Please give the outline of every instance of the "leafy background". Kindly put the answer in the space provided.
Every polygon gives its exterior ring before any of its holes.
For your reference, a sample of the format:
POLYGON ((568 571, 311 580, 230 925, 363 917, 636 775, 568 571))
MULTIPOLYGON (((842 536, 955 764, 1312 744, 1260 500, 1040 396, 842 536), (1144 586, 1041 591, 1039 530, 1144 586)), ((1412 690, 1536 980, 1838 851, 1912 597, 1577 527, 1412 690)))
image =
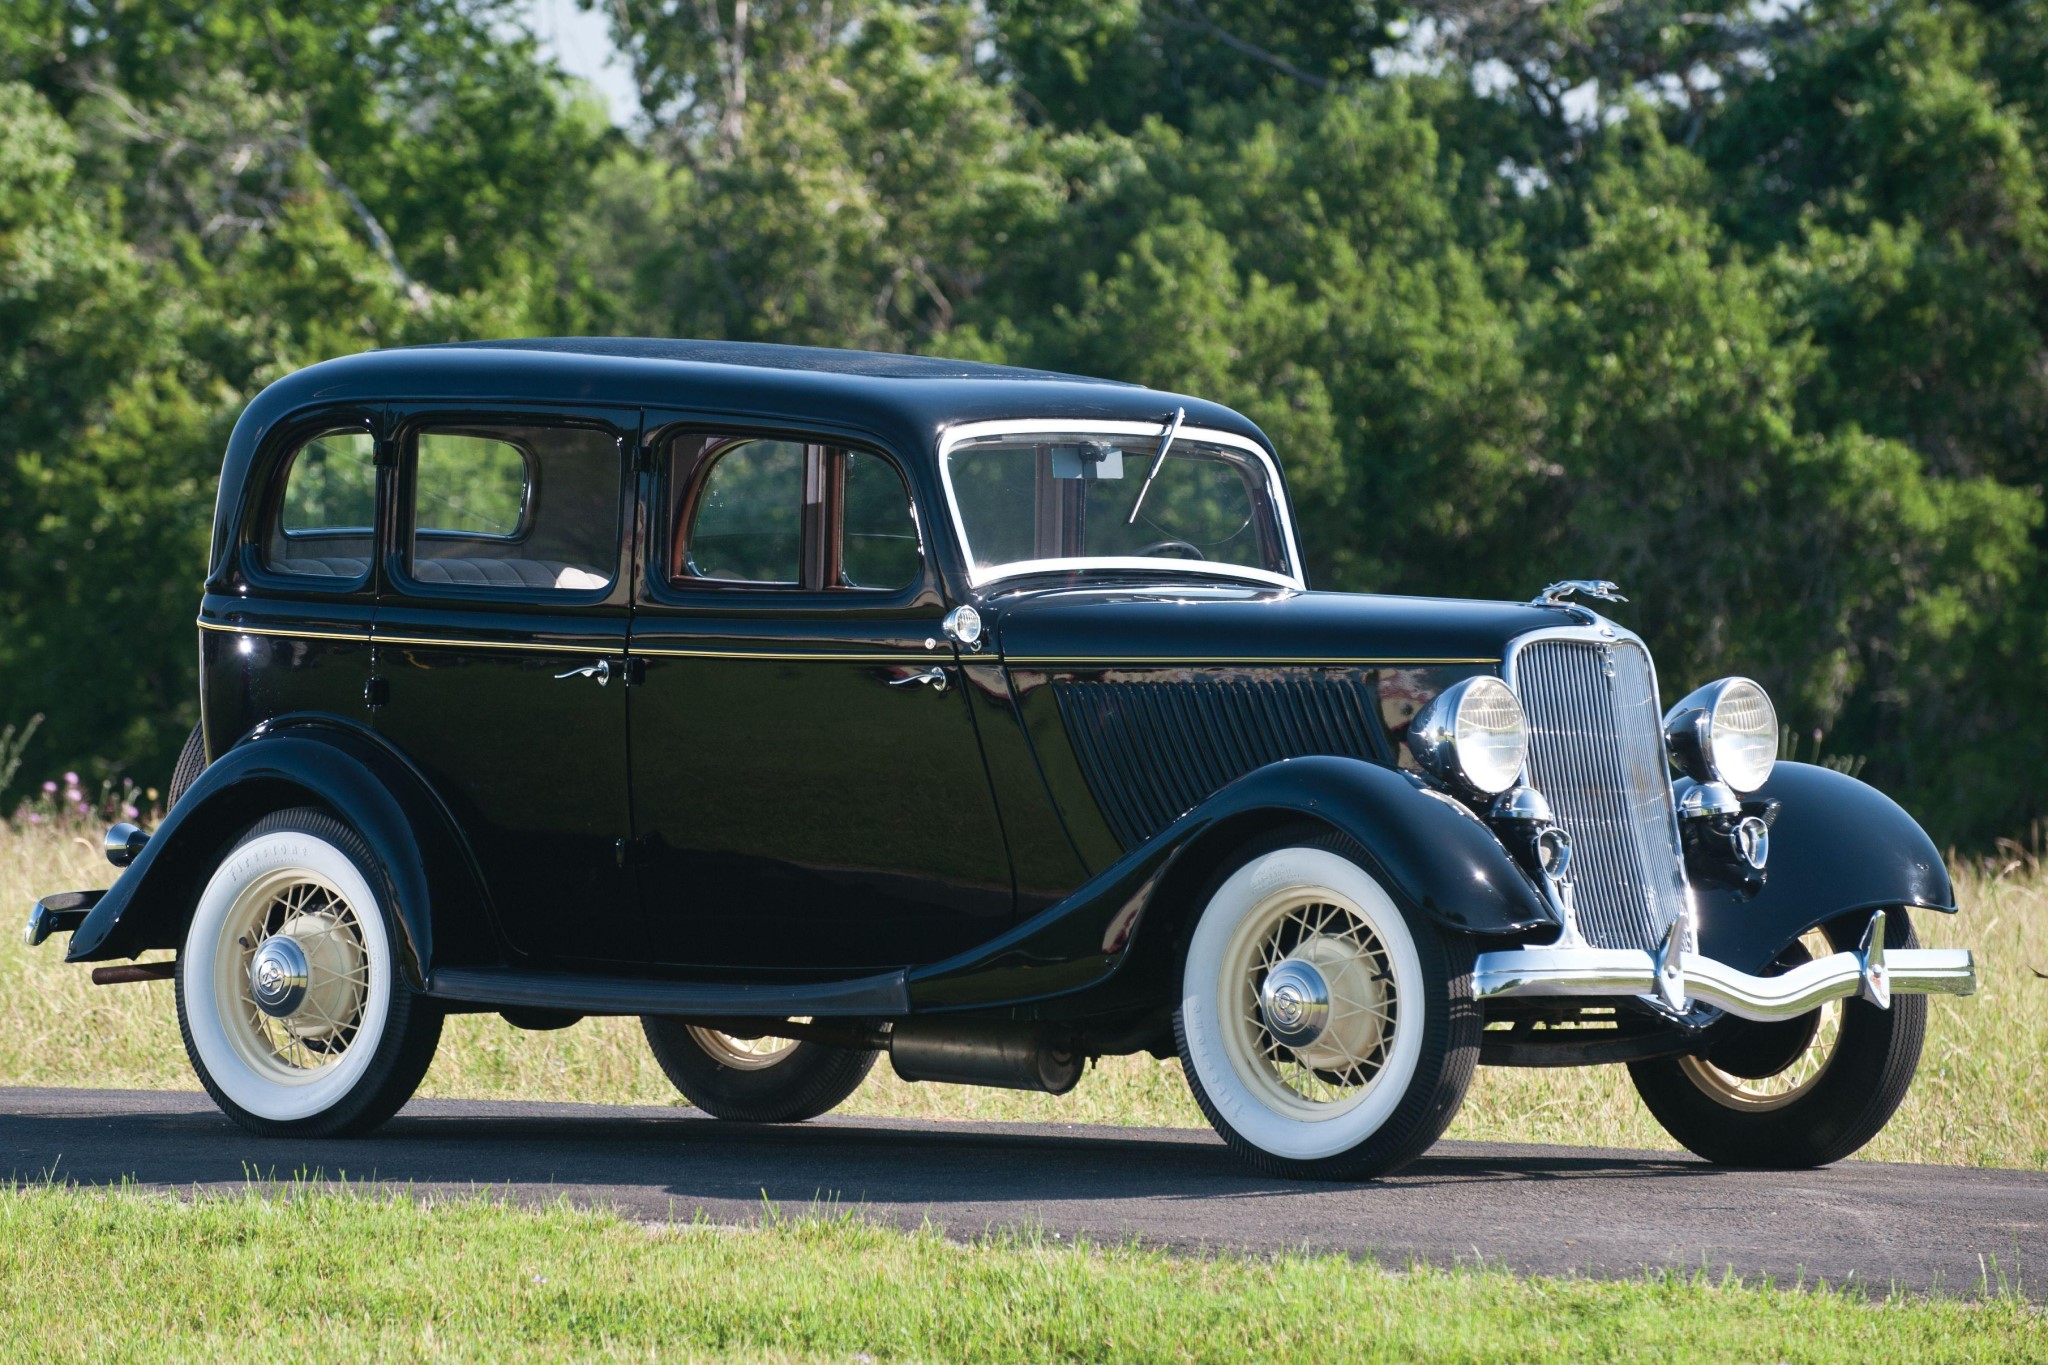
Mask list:
POLYGON ((1518 597, 1565 575, 1618 578, 1670 693, 1730 670, 1759 676, 1806 747, 1857 755, 1944 840, 1980 846, 2042 817, 2048 772, 2048 591, 2042 488, 2048 465, 2048 4, 1453 0, 1412 6, 1241 0, 603 0, 640 100, 626 128, 551 63, 510 0, 11 0, 0 29, 0 722, 46 713, 23 770, 162 781, 194 714, 192 614, 225 434, 261 385, 307 362, 368 347, 526 333, 660 334, 867 346, 1077 369, 1206 394, 1262 422, 1290 470, 1319 587, 1518 597))

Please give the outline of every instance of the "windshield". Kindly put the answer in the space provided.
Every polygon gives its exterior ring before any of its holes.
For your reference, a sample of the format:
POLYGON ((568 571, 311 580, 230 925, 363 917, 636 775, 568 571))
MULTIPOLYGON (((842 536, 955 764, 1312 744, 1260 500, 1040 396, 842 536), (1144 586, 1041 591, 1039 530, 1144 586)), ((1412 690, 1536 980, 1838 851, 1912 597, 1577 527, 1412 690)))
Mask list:
POLYGON ((976 584, 1015 573, 1070 569, 1133 568, 1186 572, 1215 572, 1294 585, 1298 580, 1278 477, 1264 453, 1234 440, 1194 431, 1179 435, 1160 459, 1164 423, 1148 432, 1132 423, 1103 429, 974 435, 948 448, 944 471, 976 584))

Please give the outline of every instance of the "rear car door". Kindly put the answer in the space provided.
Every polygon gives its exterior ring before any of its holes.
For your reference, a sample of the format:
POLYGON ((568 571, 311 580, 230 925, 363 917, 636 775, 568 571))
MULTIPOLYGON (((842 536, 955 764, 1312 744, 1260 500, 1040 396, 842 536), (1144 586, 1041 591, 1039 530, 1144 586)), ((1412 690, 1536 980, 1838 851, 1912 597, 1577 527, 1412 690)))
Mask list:
POLYGON ((379 599, 371 694, 373 726, 414 762, 447 803, 480 863, 496 919, 516 959, 573 962, 639 961, 643 950, 624 855, 630 828, 626 774, 625 651, 629 610, 629 466, 637 435, 637 413, 570 409, 516 414, 420 408, 396 412, 393 516, 387 529, 385 589, 379 599))
POLYGON ((888 454, 804 433, 720 432, 680 419, 659 430, 652 415, 651 536, 633 624, 632 655, 644 674, 631 693, 633 807, 641 890, 652 956, 674 965, 852 972, 936 960, 985 940, 1011 921, 1011 870, 960 669, 939 623, 947 607, 903 470, 888 454))

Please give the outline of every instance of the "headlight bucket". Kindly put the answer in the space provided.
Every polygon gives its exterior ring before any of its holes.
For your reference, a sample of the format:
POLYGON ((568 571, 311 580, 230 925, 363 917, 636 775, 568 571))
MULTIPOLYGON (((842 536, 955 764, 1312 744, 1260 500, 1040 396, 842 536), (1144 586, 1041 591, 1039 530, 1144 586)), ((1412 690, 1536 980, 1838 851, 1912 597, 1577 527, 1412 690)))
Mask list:
POLYGON ((1774 766, 1778 741, 1778 724, 1774 708, 1761 686, 1747 678, 1729 677, 1704 685, 1668 709, 1663 722, 1667 752, 1673 765, 1699 783, 1723 782, 1736 793, 1747 795, 1764 786, 1774 766))
POLYGON ((1513 786, 1526 765, 1527 723, 1518 699, 1502 680, 1489 674, 1463 679, 1437 696, 1412 720, 1406 742, 1424 771, 1471 794, 1495 796, 1513 786))

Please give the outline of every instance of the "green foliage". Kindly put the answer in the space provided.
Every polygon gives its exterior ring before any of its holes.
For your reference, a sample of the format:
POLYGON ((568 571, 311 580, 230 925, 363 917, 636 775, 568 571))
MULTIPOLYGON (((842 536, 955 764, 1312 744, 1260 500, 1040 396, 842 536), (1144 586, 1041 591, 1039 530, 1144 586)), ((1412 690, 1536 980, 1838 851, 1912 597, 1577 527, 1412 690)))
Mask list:
POLYGON ((585 0, 611 21, 642 96, 637 123, 621 134, 544 61, 511 0, 244 0, 216 6, 23 0, 0 15, 0 701, 49 714, 35 761, 160 779, 193 712, 189 618, 221 446, 238 410, 264 382, 312 359, 373 346, 522 332, 647 332, 921 350, 1087 371, 1205 394, 1249 412, 1280 448, 1320 586, 1516 596, 1568 574, 1623 580, 1672 693, 1722 671, 1762 677, 1799 733, 1822 730, 1946 838, 1981 843, 2048 813, 2048 729, 2033 682, 2048 659, 2048 5, 1876 0, 1373 4, 1212 0, 585 0))

